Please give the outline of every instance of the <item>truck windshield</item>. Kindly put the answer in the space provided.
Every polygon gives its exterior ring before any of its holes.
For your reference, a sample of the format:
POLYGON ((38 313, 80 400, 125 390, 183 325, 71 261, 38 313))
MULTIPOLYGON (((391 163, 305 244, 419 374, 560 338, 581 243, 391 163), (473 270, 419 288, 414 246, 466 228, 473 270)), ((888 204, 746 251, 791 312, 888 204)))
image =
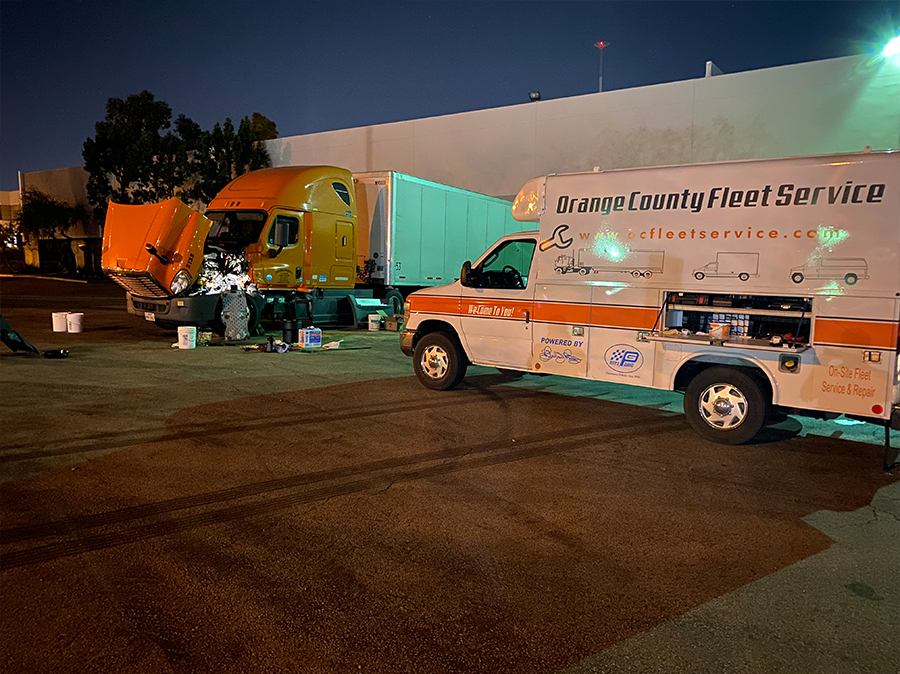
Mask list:
POLYGON ((221 246, 230 247, 244 247, 259 240, 267 215, 264 211, 211 211, 204 214, 207 218, 213 221, 208 240, 221 246))

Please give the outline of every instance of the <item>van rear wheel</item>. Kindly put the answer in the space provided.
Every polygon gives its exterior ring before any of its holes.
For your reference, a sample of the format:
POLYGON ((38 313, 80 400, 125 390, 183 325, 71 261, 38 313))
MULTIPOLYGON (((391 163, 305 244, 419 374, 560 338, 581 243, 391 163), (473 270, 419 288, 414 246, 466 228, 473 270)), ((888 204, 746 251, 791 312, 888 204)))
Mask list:
POLYGON ((420 339, 415 348, 413 357, 414 369, 416 375, 422 385, 433 390, 447 390, 456 387, 464 378, 467 368, 467 361, 464 351, 456 338, 442 332, 434 332, 426 335, 420 339))
POLYGON ((855 285, 858 279, 857 275, 852 273, 848 273, 844 278, 845 283, 848 285, 855 285))
POLYGON ((684 411, 688 422, 694 431, 704 438, 721 444, 736 445, 749 441, 762 429, 768 419, 771 402, 759 379, 736 368, 723 366, 716 366, 703 371, 690 382, 684 395, 684 411))

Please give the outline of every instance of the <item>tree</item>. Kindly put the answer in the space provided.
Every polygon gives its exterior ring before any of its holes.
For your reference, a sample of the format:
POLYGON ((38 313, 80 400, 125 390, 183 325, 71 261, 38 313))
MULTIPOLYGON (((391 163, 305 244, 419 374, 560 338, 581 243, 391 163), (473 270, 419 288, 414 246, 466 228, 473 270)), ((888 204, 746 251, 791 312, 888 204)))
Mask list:
POLYGON ((262 141, 277 137, 276 125, 260 113, 254 112, 251 118, 243 117, 236 130, 229 117, 223 124, 216 123, 211 131, 204 131, 194 122, 182 114, 177 117, 172 131, 172 112, 170 107, 147 90, 124 99, 110 98, 107 103, 105 120, 95 125, 95 137, 85 140, 83 152, 85 168, 89 173, 88 197, 98 217, 103 217, 109 200, 124 204, 154 202, 177 196, 189 201, 209 202, 228 182, 245 172, 269 166, 271 161, 262 141))
POLYGON ((58 234, 68 239, 66 232, 79 222, 87 222, 88 214, 84 206, 69 206, 54 199, 42 191, 32 188, 27 188, 24 194, 24 200, 20 212, 13 220, 14 227, 23 236, 37 239, 44 238, 56 238, 58 234))
POLYGON ((278 134, 276 124, 260 113, 255 111, 251 116, 250 123, 251 129, 253 133, 254 140, 259 141, 263 141, 277 138, 278 134))
MULTIPOLYGON (((216 123, 211 131, 201 133, 195 149, 192 153, 193 184, 185 190, 185 196, 208 204, 227 183, 246 172, 270 166, 271 161, 265 146, 255 137, 251 120, 245 116, 241 121, 236 131, 230 118, 226 118, 224 124, 216 123)), ((253 113, 270 124, 273 131, 275 125, 258 113, 253 113)))
POLYGON ((146 90, 125 99, 110 98, 107 103, 105 120, 95 125, 95 137, 86 139, 83 148, 84 167, 90 174, 87 188, 89 200, 94 207, 98 217, 102 217, 110 198, 119 203, 142 203, 162 200, 174 196, 175 192, 185 181, 190 171, 187 145, 181 133, 190 135, 200 130, 198 126, 182 115, 177 120, 175 133, 163 131, 171 127, 171 108, 162 101, 156 101, 152 93, 146 90))

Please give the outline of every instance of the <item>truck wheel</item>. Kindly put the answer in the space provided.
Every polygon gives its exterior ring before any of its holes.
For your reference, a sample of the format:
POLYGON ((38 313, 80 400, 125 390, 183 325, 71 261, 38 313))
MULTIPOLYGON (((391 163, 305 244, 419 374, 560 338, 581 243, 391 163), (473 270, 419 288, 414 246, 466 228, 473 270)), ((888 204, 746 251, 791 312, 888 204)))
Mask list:
POLYGON ((857 275, 852 273, 848 273, 844 278, 845 283, 848 285, 855 285, 858 279, 857 275))
POLYGON ((750 277, 748 273, 740 273, 738 277, 740 281, 745 281, 749 280, 750 277))
POLYGON ((583 267, 579 268, 578 273, 583 276, 589 275, 588 274, 590 270, 590 269, 586 267, 583 267))
POLYGON ((791 278, 793 282, 798 284, 802 282, 804 278, 804 274, 798 272, 793 274, 792 274, 791 278))
POLYGON ((390 307, 394 315, 399 314, 403 314, 404 308, 404 299, 402 295, 399 291, 392 289, 385 294, 384 303, 390 307))
POLYGON ((697 280, 702 280, 705 278, 705 274, 702 272, 695 272, 693 277, 697 280))
POLYGON ((684 395, 684 411, 688 422, 694 431, 706 439, 722 444, 734 445, 746 442, 753 438, 766 423, 770 408, 770 401, 758 379, 733 367, 717 366, 703 371, 690 382, 684 395))
POLYGON ((461 346, 455 338, 444 333, 434 332, 421 338, 415 348, 413 360, 415 373, 420 382, 427 388, 434 390, 446 390, 454 388, 463 380, 467 367, 467 361, 461 346))
POLYGON ((565 273, 563 269, 559 267, 555 267, 555 272, 557 275, 561 275, 565 273))
POLYGON ((643 277, 648 279, 652 277, 652 271, 648 270, 643 273, 643 277))

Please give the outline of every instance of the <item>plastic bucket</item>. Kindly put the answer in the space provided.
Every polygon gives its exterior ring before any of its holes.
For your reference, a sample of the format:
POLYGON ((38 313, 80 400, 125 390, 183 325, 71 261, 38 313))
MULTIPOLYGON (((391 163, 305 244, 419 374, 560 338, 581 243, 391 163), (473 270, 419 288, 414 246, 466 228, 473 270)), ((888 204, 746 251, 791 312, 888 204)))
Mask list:
POLYGON ((52 322, 53 332, 68 332, 67 321, 68 312, 52 312, 52 322))
POLYGON ((69 313, 66 315, 67 327, 67 331, 70 333, 81 333, 83 324, 83 313, 69 313))
POLYGON ((368 331, 379 331, 381 327, 381 316, 378 314, 368 314, 368 331))
POLYGON ((177 328, 178 336, 178 349, 192 349, 196 347, 197 329, 195 326, 180 326, 177 328))
POLYGON ((714 339, 728 339, 730 335, 731 323, 721 323, 711 322, 710 325, 709 336, 714 339))

